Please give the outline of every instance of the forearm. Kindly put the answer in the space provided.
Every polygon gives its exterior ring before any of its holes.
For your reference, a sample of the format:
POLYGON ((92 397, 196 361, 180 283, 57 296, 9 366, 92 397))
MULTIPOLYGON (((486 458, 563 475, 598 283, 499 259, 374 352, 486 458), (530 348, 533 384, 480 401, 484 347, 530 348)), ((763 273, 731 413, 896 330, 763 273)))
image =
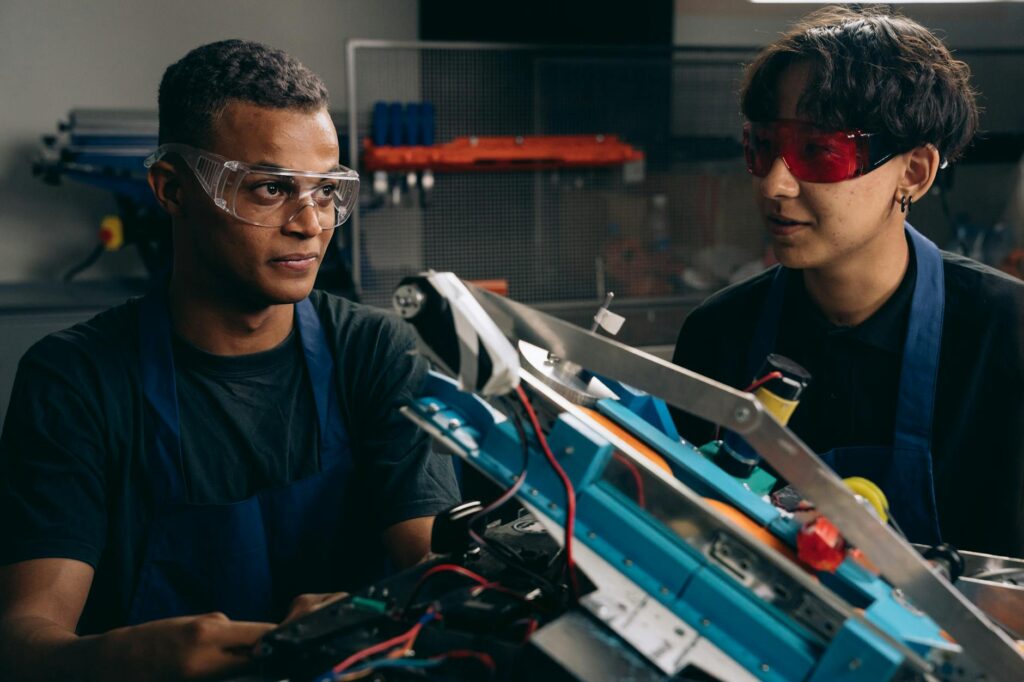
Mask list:
POLYGON ((0 622, 0 669, 11 675, 3 678, 16 682, 57 679, 81 682, 112 678, 107 672, 110 668, 102 664, 104 643, 101 636, 80 637, 46 618, 35 616, 7 618, 0 622))

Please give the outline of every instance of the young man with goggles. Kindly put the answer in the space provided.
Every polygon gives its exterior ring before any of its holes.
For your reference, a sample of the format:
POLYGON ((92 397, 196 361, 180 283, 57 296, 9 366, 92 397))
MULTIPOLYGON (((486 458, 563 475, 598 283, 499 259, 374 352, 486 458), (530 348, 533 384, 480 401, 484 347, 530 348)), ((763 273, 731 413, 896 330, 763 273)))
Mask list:
POLYGON ((428 552, 432 517, 459 500, 450 460, 431 453, 428 439, 397 412, 415 394, 425 373, 412 330, 395 317, 312 289, 318 268, 336 228, 348 218, 358 198, 358 175, 338 165, 339 147, 322 80, 290 56, 257 43, 230 40, 199 47, 166 70, 159 92, 160 146, 148 160, 150 187, 173 221, 173 272, 154 292, 38 342, 21 361, 0 445, 0 594, 0 666, 4 679, 208 679, 244 667, 258 638, 275 624, 383 576, 386 561, 397 567, 411 565, 428 552))
MULTIPOLYGON (((770 352, 787 356, 807 369, 812 377, 789 426, 842 477, 866 477, 884 490, 892 515, 911 541, 933 545, 944 541, 967 550, 1024 556, 1024 283, 974 261, 938 249, 907 222, 912 205, 926 195, 947 159, 954 160, 974 136, 978 114, 966 64, 955 60, 938 39, 919 24, 884 9, 853 10, 831 7, 814 12, 761 52, 747 70, 741 97, 745 118, 743 143, 755 199, 779 266, 713 295, 686 318, 674 354, 674 362, 742 389, 751 384, 770 352)), ((675 417, 685 438, 700 445, 714 437, 714 426, 682 414, 675 417)))

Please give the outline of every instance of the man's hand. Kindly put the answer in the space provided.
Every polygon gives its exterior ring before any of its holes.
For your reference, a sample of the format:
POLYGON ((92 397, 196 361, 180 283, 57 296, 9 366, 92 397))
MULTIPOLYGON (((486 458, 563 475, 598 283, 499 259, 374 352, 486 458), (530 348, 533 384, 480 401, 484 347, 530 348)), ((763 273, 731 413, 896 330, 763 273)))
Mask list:
POLYGON ((292 602, 289 608, 289 612, 281 624, 283 625, 289 623, 302 616, 348 596, 347 592, 338 592, 334 593, 308 593, 297 596, 292 602))
POLYGON ((97 661, 107 669, 99 672, 104 679, 162 680, 190 680, 215 678, 243 669, 251 660, 255 646, 262 635, 276 626, 268 623, 230 621, 222 612, 159 620, 139 625, 112 630, 97 638, 97 661))

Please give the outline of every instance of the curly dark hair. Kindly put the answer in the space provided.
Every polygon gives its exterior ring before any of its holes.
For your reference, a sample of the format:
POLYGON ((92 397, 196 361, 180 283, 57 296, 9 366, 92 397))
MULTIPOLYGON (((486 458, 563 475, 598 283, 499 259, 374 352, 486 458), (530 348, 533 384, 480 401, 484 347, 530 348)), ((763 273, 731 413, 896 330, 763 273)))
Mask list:
POLYGON ((159 143, 180 143, 203 147, 210 142, 214 118, 231 101, 242 101, 273 108, 291 108, 312 112, 328 105, 328 92, 322 80, 300 62, 283 51, 255 42, 232 39, 207 44, 194 49, 165 70, 159 88, 159 143))
POLYGON ((836 129, 854 129, 887 134, 900 149, 907 150, 930 142, 945 160, 954 160, 972 139, 978 127, 978 108, 967 64, 955 59, 939 39, 920 24, 885 7, 853 9, 831 6, 812 12, 766 48, 747 66, 741 92, 741 111, 751 122, 776 119, 778 106, 776 86, 780 74, 793 63, 809 63, 811 77, 798 105, 800 112, 820 125, 836 129))

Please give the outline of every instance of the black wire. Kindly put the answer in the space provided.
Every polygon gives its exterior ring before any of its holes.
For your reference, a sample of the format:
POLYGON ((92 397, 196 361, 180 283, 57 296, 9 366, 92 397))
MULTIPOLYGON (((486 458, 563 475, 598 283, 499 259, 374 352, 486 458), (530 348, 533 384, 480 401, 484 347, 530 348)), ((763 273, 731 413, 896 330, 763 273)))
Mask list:
POLYGON ((105 245, 100 242, 87 257, 67 271, 62 277, 62 281, 66 283, 71 282, 76 275, 90 267, 101 257, 105 249, 105 245))
MULTIPOLYGON (((485 523, 488 516, 500 507, 493 509, 484 509, 470 520, 469 527, 478 537, 477 542, 481 548, 500 560, 508 567, 522 574, 539 584, 541 588, 552 594, 557 594, 561 591, 547 579, 529 568, 524 564, 521 556, 515 551, 496 539, 485 537, 481 524, 485 523)), ((508 411, 510 420, 515 428, 518 435, 522 454, 522 463, 521 470, 516 478, 525 477, 529 460, 529 443, 527 433, 516 403, 506 397, 502 397, 501 401, 508 411)))

